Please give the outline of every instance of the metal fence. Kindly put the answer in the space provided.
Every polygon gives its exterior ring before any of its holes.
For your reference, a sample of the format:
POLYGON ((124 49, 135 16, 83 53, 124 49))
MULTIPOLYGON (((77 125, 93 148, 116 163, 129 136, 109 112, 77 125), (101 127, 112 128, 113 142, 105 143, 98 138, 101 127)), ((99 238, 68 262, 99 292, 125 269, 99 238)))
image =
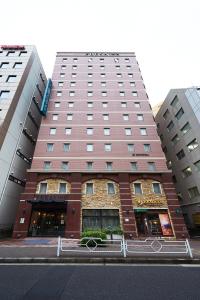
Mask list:
POLYGON ((91 255, 95 253, 102 254, 107 254, 111 257, 117 254, 125 257, 130 256, 147 255, 151 256, 162 255, 189 255, 191 259, 193 257, 191 248, 188 240, 167 240, 163 238, 148 238, 144 240, 125 240, 124 237, 120 240, 115 239, 113 240, 103 240, 99 238, 93 237, 85 237, 81 239, 67 239, 59 237, 57 247, 57 256, 59 257, 62 252, 73 253, 86 254, 91 255))

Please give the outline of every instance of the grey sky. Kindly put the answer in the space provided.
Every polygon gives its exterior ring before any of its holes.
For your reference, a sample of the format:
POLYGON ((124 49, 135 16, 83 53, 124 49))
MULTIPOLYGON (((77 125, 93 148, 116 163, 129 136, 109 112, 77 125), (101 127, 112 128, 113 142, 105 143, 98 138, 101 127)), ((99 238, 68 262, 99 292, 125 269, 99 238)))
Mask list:
POLYGON ((200 10, 200 0, 120 0, 59 0, 55 1, 47 0, 12 0, 8 1, 0 0, 1 14, 0 22, 1 34, 1 44, 35 44, 37 48, 47 75, 51 77, 56 51, 135 51, 140 65, 150 100, 153 105, 163 100, 170 88, 175 88, 200 85, 200 44, 199 40, 200 20, 199 14, 200 10))

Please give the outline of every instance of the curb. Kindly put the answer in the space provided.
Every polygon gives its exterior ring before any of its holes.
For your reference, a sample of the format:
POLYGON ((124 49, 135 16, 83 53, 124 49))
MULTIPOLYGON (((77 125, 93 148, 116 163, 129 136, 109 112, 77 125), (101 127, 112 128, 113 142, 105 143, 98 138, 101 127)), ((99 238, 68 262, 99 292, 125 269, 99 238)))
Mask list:
POLYGON ((200 259, 183 259, 185 258, 175 259, 145 258, 90 258, 72 258, 74 257, 67 258, 61 257, 57 258, 57 257, 52 258, 36 257, 38 258, 29 257, 19 258, 8 257, 4 258, 0 258, 0 264, 14 264, 12 263, 19 264, 41 264, 39 263, 46 264, 80 264, 134 264, 193 264, 200 265, 200 259))

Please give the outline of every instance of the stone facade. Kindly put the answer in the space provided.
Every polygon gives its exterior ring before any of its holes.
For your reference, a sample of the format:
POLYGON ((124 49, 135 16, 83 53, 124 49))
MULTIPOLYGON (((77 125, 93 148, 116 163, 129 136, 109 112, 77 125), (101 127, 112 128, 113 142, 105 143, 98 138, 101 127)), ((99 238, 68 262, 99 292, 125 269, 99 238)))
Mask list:
POLYGON ((59 184, 62 183, 66 183, 66 192, 67 194, 70 193, 71 189, 71 187, 70 183, 62 179, 46 179, 48 180, 41 181, 37 184, 36 193, 37 194, 39 194, 40 187, 40 183, 47 183, 47 194, 58 194, 59 192, 59 184))

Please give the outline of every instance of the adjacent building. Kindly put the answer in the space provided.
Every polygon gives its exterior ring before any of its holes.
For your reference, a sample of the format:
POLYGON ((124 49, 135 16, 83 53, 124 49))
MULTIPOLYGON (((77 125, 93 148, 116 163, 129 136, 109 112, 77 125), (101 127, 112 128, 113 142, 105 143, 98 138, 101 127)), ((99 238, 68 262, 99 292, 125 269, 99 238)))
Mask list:
POLYGON ((0 234, 11 230, 15 220, 20 195, 23 191, 26 184, 26 170, 30 167, 35 146, 42 115, 40 107, 46 84, 46 77, 36 50, 35 46, 9 45, 4 45, 0 47, 0 234))
POLYGON ((181 208, 182 208, 185 221, 189 229, 200 229, 200 146, 199 148, 200 140, 200 89, 196 87, 184 89, 174 89, 170 91, 156 116, 156 120, 159 134, 162 142, 163 151, 164 151, 167 159, 168 167, 172 169, 174 182, 175 182, 177 192, 181 208))
POLYGON ((161 146, 153 116, 135 53, 80 52, 58 52, 56 58, 52 79, 52 90, 46 116, 42 121, 31 168, 28 172, 28 177, 25 191, 21 196, 13 237, 38 236, 52 236, 79 237, 81 232, 88 229, 122 230, 127 238, 150 236, 173 236, 179 238, 186 237, 187 233, 171 176, 171 171, 167 169, 165 158, 161 146))

